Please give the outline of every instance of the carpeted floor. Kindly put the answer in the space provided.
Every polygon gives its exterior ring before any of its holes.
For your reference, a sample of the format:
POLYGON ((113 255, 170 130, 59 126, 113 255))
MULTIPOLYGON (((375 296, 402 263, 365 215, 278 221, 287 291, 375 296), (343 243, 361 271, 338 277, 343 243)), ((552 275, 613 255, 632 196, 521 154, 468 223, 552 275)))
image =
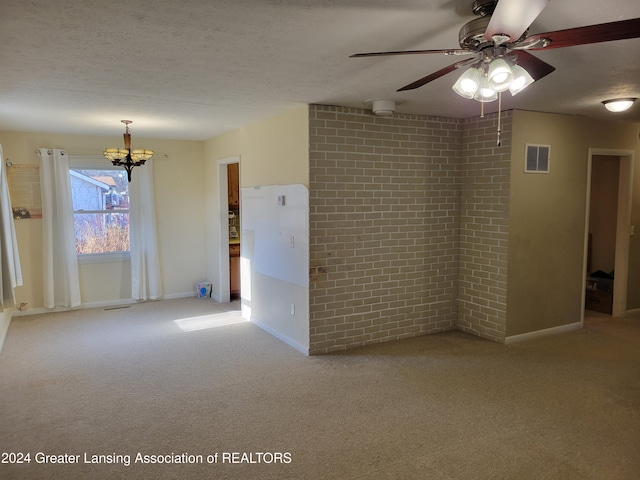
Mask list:
POLYGON ((7 479, 347 479, 636 479, 640 470, 640 320, 590 317, 582 330, 508 346, 499 345, 456 332, 421 337, 324 356, 306 357, 240 317, 236 304, 220 306, 208 300, 192 298, 139 304, 115 310, 96 309, 16 318, 12 322, 0 360, 0 451, 5 462, 13 462, 27 452, 31 463, 0 463, 0 478, 7 479), (195 460, 203 463, 175 463, 180 460, 195 460))

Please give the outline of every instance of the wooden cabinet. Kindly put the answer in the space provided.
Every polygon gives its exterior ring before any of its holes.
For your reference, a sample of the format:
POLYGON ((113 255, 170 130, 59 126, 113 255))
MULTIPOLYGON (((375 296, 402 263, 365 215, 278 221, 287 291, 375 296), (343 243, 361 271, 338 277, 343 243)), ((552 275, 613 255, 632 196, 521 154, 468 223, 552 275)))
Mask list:
POLYGON ((240 244, 229 244, 230 284, 230 292, 231 296, 236 296, 240 294, 240 244))
POLYGON ((228 203, 230 207, 239 207, 239 163, 227 164, 228 195, 228 203))

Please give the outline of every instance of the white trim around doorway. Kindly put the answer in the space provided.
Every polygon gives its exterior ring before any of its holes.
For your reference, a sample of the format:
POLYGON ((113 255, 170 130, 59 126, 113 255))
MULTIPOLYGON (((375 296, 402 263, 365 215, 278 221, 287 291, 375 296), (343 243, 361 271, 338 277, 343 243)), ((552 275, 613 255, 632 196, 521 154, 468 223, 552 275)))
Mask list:
MULTIPOLYGON (((590 207, 592 171, 593 156, 614 156, 620 158, 617 213, 615 256, 615 271, 613 305, 612 317, 626 317, 628 282, 629 251, 631 228, 631 208, 634 161, 635 151, 631 150, 603 149, 590 148, 588 152, 587 186, 586 191, 585 226, 583 276, 583 286, 586 286, 590 207)), ((583 287, 581 322, 584 322, 586 291, 583 287)))

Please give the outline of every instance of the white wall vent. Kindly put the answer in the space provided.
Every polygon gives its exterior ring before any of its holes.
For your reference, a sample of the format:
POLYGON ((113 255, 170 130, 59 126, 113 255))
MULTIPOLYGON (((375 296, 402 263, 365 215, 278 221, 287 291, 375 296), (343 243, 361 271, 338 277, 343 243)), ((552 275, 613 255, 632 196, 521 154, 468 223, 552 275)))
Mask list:
POLYGON ((550 146, 546 145, 540 145, 526 144, 525 161, 525 173, 549 173, 550 159, 550 146))

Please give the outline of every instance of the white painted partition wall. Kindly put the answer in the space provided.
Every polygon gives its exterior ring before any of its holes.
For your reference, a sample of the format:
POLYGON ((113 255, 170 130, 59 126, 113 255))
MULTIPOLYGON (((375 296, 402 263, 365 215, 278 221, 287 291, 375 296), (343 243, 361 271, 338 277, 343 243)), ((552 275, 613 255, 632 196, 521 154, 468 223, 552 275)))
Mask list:
POLYGON ((303 184, 247 187, 241 189, 241 295, 243 312, 250 320, 303 353, 309 352, 309 191, 303 184))

